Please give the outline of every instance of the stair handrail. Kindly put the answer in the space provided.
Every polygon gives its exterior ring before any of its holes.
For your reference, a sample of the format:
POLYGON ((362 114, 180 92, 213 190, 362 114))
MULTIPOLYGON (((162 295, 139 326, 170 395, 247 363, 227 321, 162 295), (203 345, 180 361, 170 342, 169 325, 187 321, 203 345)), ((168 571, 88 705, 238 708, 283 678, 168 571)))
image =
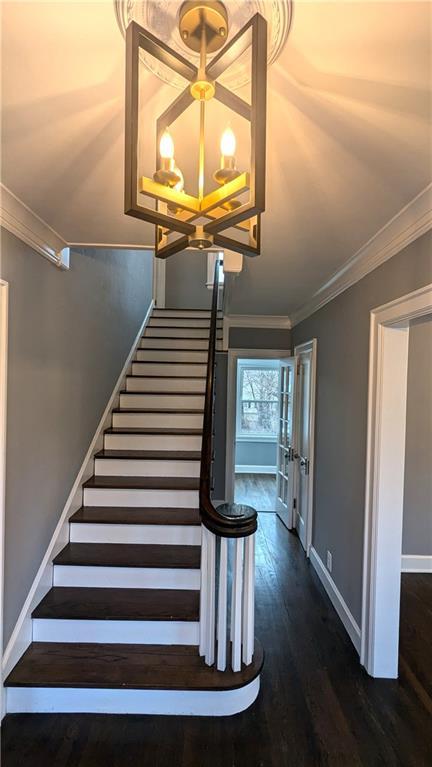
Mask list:
POLYGON ((215 381, 216 350, 218 321, 219 277, 221 266, 219 256, 215 260, 208 353, 206 383, 200 473, 199 500, 201 521, 204 526, 214 534, 228 538, 241 538, 249 536, 256 532, 257 526, 257 513, 248 507, 235 504, 224 504, 224 511, 223 515, 213 504, 211 498, 211 475, 213 459, 214 416, 215 381))

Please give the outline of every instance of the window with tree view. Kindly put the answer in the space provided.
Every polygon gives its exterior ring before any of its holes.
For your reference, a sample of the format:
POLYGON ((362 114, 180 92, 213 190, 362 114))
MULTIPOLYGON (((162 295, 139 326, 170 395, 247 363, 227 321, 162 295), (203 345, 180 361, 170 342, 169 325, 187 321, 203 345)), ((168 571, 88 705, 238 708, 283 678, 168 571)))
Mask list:
POLYGON ((279 404, 279 367, 277 363, 271 365, 267 362, 266 366, 257 364, 246 364, 242 361, 239 365, 238 376, 237 419, 237 438, 250 439, 262 438, 274 439, 278 432, 279 404))

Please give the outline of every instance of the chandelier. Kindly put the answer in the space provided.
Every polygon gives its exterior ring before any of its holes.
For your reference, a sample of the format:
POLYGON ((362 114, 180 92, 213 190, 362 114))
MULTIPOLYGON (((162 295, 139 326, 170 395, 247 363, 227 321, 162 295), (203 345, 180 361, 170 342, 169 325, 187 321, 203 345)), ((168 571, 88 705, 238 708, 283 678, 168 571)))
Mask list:
POLYGON ((203 249, 214 247, 232 250, 246 255, 258 255, 260 251, 260 217, 265 208, 266 96, 267 62, 267 22, 260 14, 256 13, 228 43, 229 29, 227 12, 223 3, 192 0, 181 4, 178 15, 178 29, 181 40, 199 59, 198 67, 134 21, 129 24, 126 34, 126 120, 125 143, 125 213, 155 225, 155 256, 166 258, 189 247, 203 249), (142 51, 154 58, 175 76, 181 76, 187 85, 155 122, 156 160, 152 177, 140 175, 139 130, 147 129, 139 106, 146 103, 145 89, 140 82, 140 55, 142 51), (189 141, 186 162, 196 154, 197 166, 193 181, 187 190, 180 160, 176 159, 173 132, 176 122, 190 108, 192 120, 197 120, 197 141, 189 141), (232 92, 220 82, 221 76, 237 61, 248 57, 251 71, 249 99, 232 92), (211 148, 212 173, 209 179, 206 137, 206 128, 209 123, 207 111, 213 100, 223 106, 224 117, 218 111, 217 122, 224 126, 220 136, 220 156, 211 148), (234 118, 241 123, 242 137, 247 131, 250 150, 246 166, 239 166, 236 159, 237 139, 231 123, 234 118), (192 112, 191 106, 198 103, 199 108, 192 112))

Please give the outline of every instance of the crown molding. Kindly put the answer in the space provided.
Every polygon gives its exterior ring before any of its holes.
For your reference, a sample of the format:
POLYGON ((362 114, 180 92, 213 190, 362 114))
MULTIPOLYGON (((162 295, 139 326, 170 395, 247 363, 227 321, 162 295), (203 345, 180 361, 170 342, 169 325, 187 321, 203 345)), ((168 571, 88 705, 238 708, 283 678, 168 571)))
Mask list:
POLYGON ((0 183, 0 222, 2 226, 42 255, 61 269, 69 269, 70 248, 67 242, 41 218, 36 214, 5 186, 0 183))
POLYGON ((292 326, 296 325, 318 310, 399 252, 420 236, 432 228, 432 182, 416 196, 391 219, 339 269, 316 291, 311 300, 290 315, 292 326))
POLYGON ((91 248, 106 249, 129 250, 139 250, 154 251, 155 247, 154 244, 150 245, 146 244, 122 243, 107 243, 85 242, 69 242, 68 245, 71 249, 78 249, 91 248))
POLYGON ((227 314, 224 319, 229 328, 237 327, 248 328, 290 329, 292 328, 290 317, 283 315, 235 315, 227 314))

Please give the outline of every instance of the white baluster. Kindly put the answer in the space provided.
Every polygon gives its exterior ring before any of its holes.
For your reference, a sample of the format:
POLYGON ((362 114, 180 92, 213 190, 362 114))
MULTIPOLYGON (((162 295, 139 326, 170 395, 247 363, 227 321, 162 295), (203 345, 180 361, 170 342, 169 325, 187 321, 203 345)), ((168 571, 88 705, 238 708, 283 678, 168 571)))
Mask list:
POLYGON ((208 581, 207 543, 207 530, 202 524, 201 529, 201 568, 200 599, 200 633, 199 652, 201 656, 206 655, 207 647, 207 603, 208 581))
POLYGON ((231 665, 234 672, 240 671, 241 667, 241 640, 242 618, 242 601, 243 579, 243 539, 239 538, 235 540, 233 579, 232 590, 233 588, 232 601, 231 628, 232 654, 231 665))
POLYGON ((249 665, 252 661, 254 646, 254 603, 255 581, 255 535, 249 535, 245 541, 244 564, 244 582, 243 605, 243 618, 242 657, 244 665, 249 665))
POLYGON ((226 654, 227 632, 227 588, 228 558, 228 540, 221 537, 220 542, 219 582, 218 587, 218 611, 217 634, 217 669, 223 672, 226 668, 226 654))
POLYGON ((207 618, 206 639, 206 648, 205 661, 207 665, 213 665, 215 658, 215 598, 216 554, 216 536, 207 529, 207 609, 206 614, 207 618))

